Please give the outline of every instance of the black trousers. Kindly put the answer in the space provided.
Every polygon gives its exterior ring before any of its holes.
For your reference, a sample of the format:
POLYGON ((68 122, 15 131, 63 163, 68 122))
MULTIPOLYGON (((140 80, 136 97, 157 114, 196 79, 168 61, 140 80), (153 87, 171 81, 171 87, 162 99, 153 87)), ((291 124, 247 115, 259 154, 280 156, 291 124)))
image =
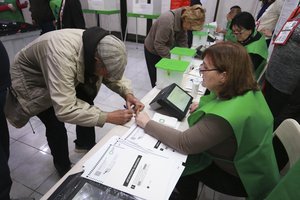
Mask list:
POLYGON ((185 200, 195 200, 197 196, 198 188, 199 181, 200 181, 212 189, 221 193, 239 197, 247 197, 247 194, 243 185, 239 178, 227 173, 221 169, 213 163, 203 170, 199 172, 186 176, 181 177, 176 185, 176 188, 179 192, 180 199, 185 200))
POLYGON ((275 88, 266 80, 265 79, 265 83, 264 94, 265 98, 273 115, 274 119, 274 131, 285 119, 290 118, 295 119, 299 124, 300 122, 300 82, 298 83, 298 87, 295 89, 291 95, 283 93, 279 91, 275 88))
MULTIPOLYGON (((87 149, 91 149, 95 144, 95 128, 93 127, 86 127, 77 125, 76 128, 76 134, 77 138, 74 142, 79 146, 83 147, 87 149)), ((95 97, 90 97, 82 90, 77 88, 76 93, 77 98, 78 98, 90 104, 90 105, 94 105, 94 103, 93 101, 95 97)))
MULTIPOLYGON (((53 107, 51 107, 37 115, 44 124, 46 128, 46 135, 49 147, 51 151, 53 158, 54 164, 58 165, 63 168, 69 168, 70 164, 68 146, 68 141, 67 132, 65 128, 64 123, 58 120, 55 114, 53 107)), ((74 142, 79 146, 87 149, 91 149, 95 144, 95 127, 85 127, 77 125, 76 128, 76 134, 77 138, 74 142)), ((77 97, 83 100, 92 105, 94 105, 93 100, 89 97, 81 90, 77 90, 76 93, 77 97)))
POLYGON ((46 128, 46 136, 51 153, 53 157, 53 161, 55 165, 59 165, 61 168, 65 169, 69 169, 71 164, 69 157, 68 144, 67 130, 65 128, 64 123, 59 121, 56 116, 53 107, 51 107, 46 110, 38 114, 37 117, 42 121, 46 128))
MULTIPOLYGON (((271 85, 272 84, 265 79, 264 95, 267 103, 273 115, 274 119, 274 131, 285 119, 290 118, 295 119, 300 124, 300 83, 296 88, 292 94, 293 95, 286 94, 279 91, 271 85)), ((284 147, 278 138, 274 136, 273 143, 277 163, 280 170, 285 166, 288 161, 288 156, 284 147)))
POLYGON ((151 83, 151 86, 154 87, 155 87, 157 78, 156 69, 155 65, 161 60, 161 57, 157 55, 153 54, 146 49, 146 47, 144 47, 144 51, 147 67, 151 83))
POLYGON ((5 89, 0 91, 0 178, 0 199, 6 200, 10 199, 9 195, 10 193, 12 182, 10 175, 10 170, 8 165, 9 153, 9 132, 4 112, 4 108, 7 90, 5 89))

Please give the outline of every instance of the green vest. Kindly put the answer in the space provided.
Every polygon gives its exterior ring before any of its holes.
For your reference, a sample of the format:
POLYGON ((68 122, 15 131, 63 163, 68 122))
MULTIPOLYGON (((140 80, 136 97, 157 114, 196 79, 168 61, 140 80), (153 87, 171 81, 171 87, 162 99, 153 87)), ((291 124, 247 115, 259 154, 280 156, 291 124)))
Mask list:
POLYGON ((233 33, 231 27, 230 29, 231 21, 228 21, 226 26, 226 30, 227 30, 225 35, 224 37, 225 41, 237 42, 237 40, 234 34, 233 33))
MULTIPOLYGON (((4 3, 5 4, 13 4, 13 5, 16 9, 16 11, 14 12, 9 10, 0 12, 0 19, 3 20, 7 20, 17 22, 24 22, 24 18, 21 10, 17 7, 16 2, 16 0, 5 0, 4 3)), ((3 5, 3 3, 0 3, 0 5, 3 5)))
POLYGON ((58 18, 59 12, 61 5, 62 0, 50 0, 50 3, 49 4, 52 11, 56 20, 58 20, 59 16, 58 18))
MULTIPOLYGON (((233 161, 242 182, 248 195, 248 199, 262 199, 269 193, 278 182, 280 177, 272 144, 273 118, 262 94, 260 91, 255 92, 250 91, 243 95, 235 97, 229 100, 219 100, 213 93, 201 98, 199 106, 197 110, 189 116, 188 120, 190 127, 196 123, 207 113, 215 114, 227 120, 233 129, 237 143, 237 151, 233 161)), ((212 160, 208 154, 209 153, 204 153, 188 157, 184 174, 190 174, 194 172, 199 171, 207 166, 212 160), (195 167, 189 165, 195 165, 195 160, 203 163, 197 163, 198 171, 195 167)))
MULTIPOLYGON (((266 65, 268 56, 268 48, 266 42, 266 41, 263 35, 261 35, 260 39, 249 44, 245 46, 246 49, 248 53, 258 54, 259 55, 264 58, 264 59, 260 65, 257 68, 254 73, 256 80, 258 79, 260 75, 263 70, 265 65, 266 65)), ((255 30, 254 35, 258 34, 257 33, 255 30)))
POLYGON ((299 200, 300 198, 299 182, 300 178, 300 161, 299 159, 296 163, 280 181, 278 184, 267 197, 266 200, 299 200))
MULTIPOLYGON (((266 42, 266 41, 263 35, 261 35, 260 39, 249 44, 245 46, 246 49, 248 53, 258 54, 259 55, 265 59, 266 61, 268 57, 268 48, 266 42)), ((254 36, 259 33, 257 33, 255 30, 254 35, 254 36)))

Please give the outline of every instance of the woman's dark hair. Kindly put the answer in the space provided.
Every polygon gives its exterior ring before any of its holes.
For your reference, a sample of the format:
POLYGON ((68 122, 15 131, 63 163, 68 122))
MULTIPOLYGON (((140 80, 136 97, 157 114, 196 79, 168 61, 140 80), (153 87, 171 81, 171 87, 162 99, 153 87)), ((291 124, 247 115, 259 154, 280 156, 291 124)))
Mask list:
POLYGON ((259 89, 258 85, 254 77, 252 72, 253 66, 251 59, 245 48, 241 45, 237 43, 227 42, 222 42, 211 46, 204 51, 201 58, 207 57, 212 63, 214 67, 218 69, 219 73, 224 73, 225 71, 227 77, 226 80, 218 94, 219 98, 228 99, 232 98, 236 96, 242 95, 246 92, 251 90, 255 91, 259 89))
POLYGON ((232 26, 235 25, 239 27, 239 28, 243 28, 247 30, 252 30, 253 33, 255 30, 255 20, 253 16, 250 13, 246 12, 240 12, 242 13, 237 14, 232 20, 230 27, 231 30, 232 28, 232 26))

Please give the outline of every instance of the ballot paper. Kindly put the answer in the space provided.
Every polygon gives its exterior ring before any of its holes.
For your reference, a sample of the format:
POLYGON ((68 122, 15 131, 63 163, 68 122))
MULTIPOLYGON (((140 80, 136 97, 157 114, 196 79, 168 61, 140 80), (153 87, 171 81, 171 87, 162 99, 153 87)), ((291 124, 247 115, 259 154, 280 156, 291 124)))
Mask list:
POLYGON ((153 138, 147 137, 147 133, 141 137, 141 129, 134 124, 125 135, 123 138, 113 137, 107 142, 88 160, 84 164, 84 172, 82 176, 86 178, 133 195, 142 199, 154 199, 161 200, 168 199, 184 169, 183 163, 186 160, 187 156, 179 153, 159 143, 160 149, 153 147, 153 144, 158 142, 153 138), (132 139, 131 136, 137 134, 138 140, 132 139))
POLYGON ((145 133, 144 130, 136 125, 133 125, 130 129, 122 138, 123 139, 129 143, 141 147, 146 150, 158 155, 161 156, 168 158, 170 157, 179 161, 184 162, 186 161, 187 156, 183 154, 177 152, 173 149, 169 147, 153 137, 145 133))

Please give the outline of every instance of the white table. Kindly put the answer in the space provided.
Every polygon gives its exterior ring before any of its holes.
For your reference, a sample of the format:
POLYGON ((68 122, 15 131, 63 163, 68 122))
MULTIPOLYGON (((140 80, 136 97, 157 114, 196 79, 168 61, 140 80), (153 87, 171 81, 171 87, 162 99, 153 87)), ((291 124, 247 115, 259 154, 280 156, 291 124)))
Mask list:
MULTIPOLYGON (((117 126, 115 127, 98 142, 90 151, 73 166, 71 170, 67 173, 41 198, 41 200, 45 200, 49 198, 54 191, 58 188, 69 175, 77 173, 82 171, 82 167, 85 162, 93 155, 113 136, 118 136, 120 137, 125 134, 134 123, 135 123, 133 118, 131 121, 127 123, 122 126, 117 126)), ((144 111, 148 113, 151 118, 154 115, 155 111, 150 108, 149 104, 152 100, 159 92, 160 90, 156 88, 154 88, 146 94, 141 100, 145 105, 145 107, 144 111)), ((178 129, 183 131, 187 129, 188 128, 187 117, 185 117, 180 123, 178 129)), ((182 79, 185 80, 187 79, 182 79)))

